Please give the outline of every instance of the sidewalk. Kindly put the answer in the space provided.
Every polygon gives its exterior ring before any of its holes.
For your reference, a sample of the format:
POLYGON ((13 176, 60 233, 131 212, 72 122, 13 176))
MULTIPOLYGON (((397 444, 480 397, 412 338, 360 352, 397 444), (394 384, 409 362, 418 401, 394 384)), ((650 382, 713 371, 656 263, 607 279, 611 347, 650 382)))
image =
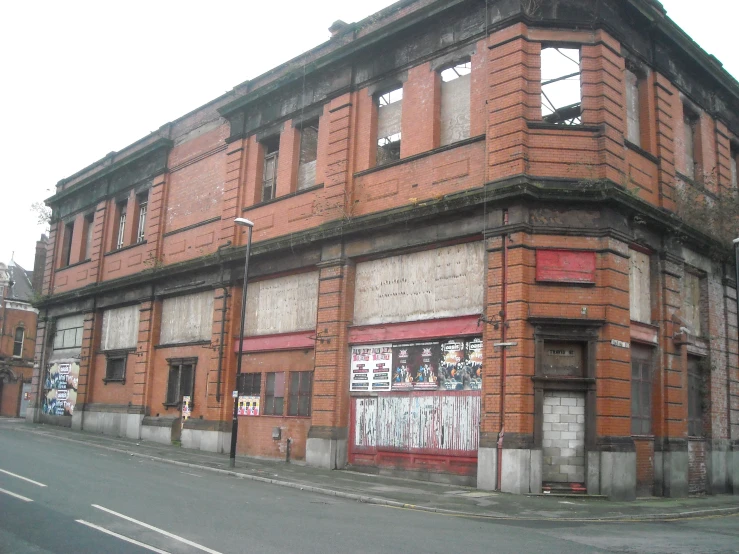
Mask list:
POLYGON ((0 420, 0 425, 16 430, 85 444, 95 447, 160 461, 313 492, 374 504, 484 518, 519 520, 600 521, 663 520, 738 514, 739 510, 739 495, 719 495, 678 499, 646 498, 631 502, 613 502, 597 498, 538 495, 528 496, 482 491, 476 489, 361 473, 357 471, 331 471, 295 463, 240 457, 236 459, 236 469, 229 468, 229 455, 184 449, 176 446, 85 433, 48 425, 28 424, 19 420, 0 420))

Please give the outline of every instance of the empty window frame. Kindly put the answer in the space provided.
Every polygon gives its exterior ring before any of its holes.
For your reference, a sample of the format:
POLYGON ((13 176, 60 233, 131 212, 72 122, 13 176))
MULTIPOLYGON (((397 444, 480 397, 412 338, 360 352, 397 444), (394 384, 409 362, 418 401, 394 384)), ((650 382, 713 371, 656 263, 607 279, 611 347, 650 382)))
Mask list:
POLYGON ((444 146, 468 138, 470 134, 470 99, 471 61, 466 61, 440 71, 441 83, 440 116, 440 145, 444 146))
POLYGON ((262 141, 262 146, 264 153, 261 200, 263 202, 274 199, 276 195, 277 175, 279 152, 279 136, 262 141))
POLYGON ((304 372, 290 372, 290 378, 288 408, 288 416, 311 416, 312 379, 313 373, 309 370, 304 372))
POLYGON ((697 113, 688 107, 684 106, 683 114, 684 146, 684 165, 685 173, 689 178, 700 181, 700 119, 697 113))
POLYGON ((90 260, 92 253, 92 245, 94 225, 94 213, 86 215, 84 219, 85 241, 85 249, 83 255, 83 259, 90 260))
POLYGON ((136 236, 136 243, 143 243, 146 239, 145 235, 146 229, 146 222, 148 206, 148 193, 137 196, 138 216, 138 222, 136 236))
POLYGON ((264 415, 277 415, 282 416, 284 412, 285 372, 271 372, 266 374, 265 393, 265 400, 264 415))
POLYGON ((56 331, 54 336, 53 349, 58 350, 77 348, 81 347, 83 334, 83 317, 80 315, 61 318, 56 322, 56 331))
POLYGON ((262 373, 243 373, 237 377, 237 390, 241 396, 261 396, 261 383, 262 373))
POLYGON ((297 190, 301 190, 312 187, 316 185, 316 172, 318 141, 318 121, 316 120, 311 122, 302 124, 300 128, 300 143, 297 184, 297 190))
POLYGON ((168 359, 169 371, 165 406, 177 406, 181 404, 183 396, 190 396, 191 400, 191 406, 195 403, 193 402, 194 382, 194 374, 197 358, 185 358, 181 359, 168 359))
POLYGON ((630 296, 630 320, 648 324, 651 324, 651 282, 650 259, 649 255, 633 249, 629 251, 630 257, 630 270, 629 274, 630 296))
POLYGON ((642 148, 646 147, 646 141, 642 140, 643 133, 646 131, 646 122, 643 122, 642 112, 645 106, 642 105, 642 99, 644 88, 646 85, 645 80, 639 72, 626 69, 625 74, 627 119, 626 124, 626 139, 633 144, 642 148))
POLYGON ((24 343, 25 331, 23 327, 17 327, 15 331, 14 337, 13 350, 13 357, 22 357, 23 353, 23 347, 24 343))
POLYGON ((114 248, 119 249, 124 246, 125 238, 125 232, 127 212, 127 202, 120 202, 117 206, 117 230, 114 248))
POLYGON ((633 344, 631 355, 632 370, 631 385, 631 431, 633 435, 648 435, 652 433, 652 349, 642 345, 633 344))
POLYGON ((693 356, 688 356, 688 435, 692 437, 703 437, 705 432, 704 425, 704 421, 706 397, 706 377, 703 369, 704 361, 693 356))
POLYGON ((581 83, 580 50, 576 48, 551 47, 542 47, 541 56, 541 95, 542 117, 545 122, 563 125, 581 124, 581 83))
POLYGON ((377 96, 377 138, 376 165, 380 166, 400 159, 401 145, 401 127, 402 107, 403 89, 400 87, 377 96))
POLYGON ((739 148, 732 144, 730 151, 730 161, 731 183, 733 190, 735 191, 739 189, 739 182, 737 170, 737 161, 739 157, 739 148))
POLYGON ((106 383, 111 382, 125 382, 126 365, 127 357, 127 352, 108 352, 106 355, 106 371, 105 378, 102 380, 106 383))
POLYGON ((696 336, 702 336, 703 326, 703 317, 701 308, 702 292, 702 280, 698 275, 686 271, 683 277, 682 282, 683 318, 690 331, 696 336))
POLYGON ((70 265, 72 245, 73 236, 74 228, 74 220, 64 225, 63 237, 62 254, 62 267, 70 265))

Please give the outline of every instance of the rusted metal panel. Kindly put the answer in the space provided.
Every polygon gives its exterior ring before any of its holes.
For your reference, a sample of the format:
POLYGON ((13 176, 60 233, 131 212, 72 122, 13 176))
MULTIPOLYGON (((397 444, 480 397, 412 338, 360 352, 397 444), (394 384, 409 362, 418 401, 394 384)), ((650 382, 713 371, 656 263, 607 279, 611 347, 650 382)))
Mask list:
POLYGON ((211 338, 213 318, 214 292, 209 290, 199 293, 168 298, 163 301, 160 343, 169 344, 207 340, 211 338))
POLYGON ((585 251, 559 250, 546 250, 538 249, 536 253, 536 281, 575 283, 595 283, 596 257, 595 252, 585 251))
POLYGON ((484 251, 482 242, 473 242, 359 263, 356 270, 354 325, 369 325, 434 319, 481 313, 483 297, 484 251))
POLYGON ((250 283, 248 287, 247 302, 246 335, 268 335, 294 332, 303 330, 314 329, 316 324, 318 289, 318 272, 310 272, 250 283))
POLYGON ((133 305, 125 307, 107 310, 103 314, 101 350, 117 350, 122 349, 135 348, 137 344, 139 319, 139 305, 133 305))

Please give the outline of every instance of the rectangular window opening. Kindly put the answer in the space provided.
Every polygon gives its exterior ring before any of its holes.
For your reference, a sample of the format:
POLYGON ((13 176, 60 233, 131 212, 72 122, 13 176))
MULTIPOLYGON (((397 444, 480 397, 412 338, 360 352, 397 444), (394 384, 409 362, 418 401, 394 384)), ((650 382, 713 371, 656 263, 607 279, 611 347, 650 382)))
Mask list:
POLYGON ((576 48, 544 47, 541 52, 541 95, 542 117, 545 122, 563 125, 573 125, 582 123, 580 50, 576 48))
POLYGON ((239 395, 244 396, 261 396, 261 381, 262 373, 242 373, 239 377, 237 385, 237 390, 239 391, 239 395))
POLYGON ((136 237, 136 243, 140 243, 145 241, 146 221, 148 205, 148 194, 144 194, 137 197, 138 213, 138 223, 136 237))
POLYGON ((104 382, 125 382, 125 376, 126 362, 127 358, 126 353, 108 353, 106 357, 106 373, 104 382))
POLYGON ((72 245, 74 226, 74 221, 67 223, 64 227, 63 241, 62 256, 62 268, 70 265, 72 245))
POLYGON ((284 411, 285 372, 271 372, 266 374, 265 399, 265 404, 264 415, 276 415, 283 416, 284 411))
POLYGON ((94 225, 94 214, 87 214, 85 217, 85 249, 83 259, 88 260, 91 258, 92 252, 92 245, 94 225))
POLYGON ((25 331, 23 327, 18 327, 15 331, 13 349, 13 357, 22 357, 25 331))
POLYGON ((277 175, 279 151, 279 136, 262 141, 262 147, 264 151, 264 162, 262 178, 262 188, 261 201, 265 202, 274 199, 276 194, 277 175))
POLYGON ((172 358, 169 362, 169 373, 165 406, 180 406, 183 396, 190 396, 191 400, 191 406, 195 405, 193 396, 194 390, 194 381, 195 359, 189 359, 180 360, 172 358))
POLYGON ((683 117, 684 129, 684 140, 685 172, 687 176, 695 180, 699 180, 700 176, 700 157, 699 148, 700 144, 699 131, 699 115, 685 105, 684 107, 683 117))
POLYGON ((647 324, 651 324, 651 279, 650 256, 642 252, 634 250, 630 250, 629 292, 630 294, 630 316, 631 320, 647 324))
POLYGON ((298 172, 297 190, 302 190, 316 185, 316 172, 318 141, 318 120, 301 125, 300 134, 300 146, 298 172))
POLYGON ((311 416, 312 372, 306 371, 304 372, 291 372, 290 377, 290 385, 288 407, 288 416, 311 416))
POLYGON ((441 83, 441 96, 440 107, 441 111, 440 122, 440 145, 444 146, 468 138, 470 134, 470 97, 471 61, 466 61, 440 71, 441 83))
POLYGON ((633 344, 632 353, 631 408, 631 431, 633 435, 650 435, 652 431, 652 348, 633 344))
POLYGON ((402 107, 403 89, 401 87, 377 96, 377 142, 376 165, 380 166, 400 159, 401 147, 401 127, 402 107))
POLYGON ((706 392, 706 373, 703 368, 704 360, 690 355, 688 358, 688 435, 692 437, 701 437, 705 436, 704 416, 706 411, 705 406, 707 397, 706 392))
POLYGON ((730 152, 730 161, 731 181, 732 189, 736 192, 739 188, 739 180, 737 170, 737 161, 739 157, 739 147, 732 145, 730 152))
POLYGON ((115 249, 119 249, 124 246, 125 236, 126 216, 127 206, 128 205, 124 202, 119 203, 117 208, 118 218, 118 226, 115 245, 115 249))
POLYGON ((641 111, 639 90, 640 86, 640 79, 637 74, 627 69, 625 72, 626 94, 627 122, 627 138, 631 143, 641 147, 641 134, 640 109, 641 111))

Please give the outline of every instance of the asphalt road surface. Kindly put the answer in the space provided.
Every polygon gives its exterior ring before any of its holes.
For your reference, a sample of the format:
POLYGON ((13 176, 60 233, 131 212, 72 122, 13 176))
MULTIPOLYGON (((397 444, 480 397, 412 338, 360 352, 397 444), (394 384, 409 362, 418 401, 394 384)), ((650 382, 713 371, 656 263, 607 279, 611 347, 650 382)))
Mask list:
POLYGON ((443 515, 364 504, 153 461, 26 432, 19 426, 0 423, 0 553, 138 553, 151 552, 188 553, 405 553, 524 553, 571 554, 600 552, 677 553, 739 552, 739 516, 717 517, 666 522, 624 523, 560 523, 548 521, 498 521, 443 515))

